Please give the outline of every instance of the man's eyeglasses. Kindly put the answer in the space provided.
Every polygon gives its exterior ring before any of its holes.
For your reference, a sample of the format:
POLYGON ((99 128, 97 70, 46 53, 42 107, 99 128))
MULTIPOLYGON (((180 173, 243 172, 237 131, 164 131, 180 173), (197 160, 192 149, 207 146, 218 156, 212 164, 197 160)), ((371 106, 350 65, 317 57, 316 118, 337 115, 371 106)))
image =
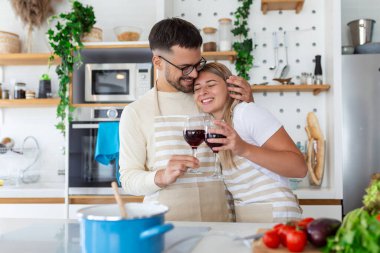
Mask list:
POLYGON ((173 66, 182 71, 182 74, 185 76, 189 75, 193 70, 195 68, 197 71, 198 72, 203 69, 207 61, 202 57, 200 61, 197 64, 193 65, 189 65, 182 67, 180 67, 174 64, 163 57, 161 56, 157 56, 173 66))

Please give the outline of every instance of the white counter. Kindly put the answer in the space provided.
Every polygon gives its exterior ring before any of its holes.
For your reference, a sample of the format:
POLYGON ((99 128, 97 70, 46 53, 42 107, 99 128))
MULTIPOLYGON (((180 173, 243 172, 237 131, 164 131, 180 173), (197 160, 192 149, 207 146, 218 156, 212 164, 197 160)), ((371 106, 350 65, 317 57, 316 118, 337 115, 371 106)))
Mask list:
MULTIPOLYGON (((75 220, 58 220, 24 219, 0 219, 0 252, 5 253, 19 253, 23 252, 34 253, 54 253, 81 253, 80 240, 79 223, 75 220)), ((245 236, 255 234, 259 227, 269 228, 273 224, 223 223, 183 222, 173 222, 175 228, 170 236, 176 235, 176 229, 184 231, 188 228, 204 228, 209 227, 211 228, 200 240, 193 248, 189 253, 207 253, 211 252, 226 253, 251 253, 252 249, 239 240, 233 240, 233 236, 245 236)), ((166 253, 174 252, 178 252, 176 246, 166 253)), ((183 253, 184 245, 178 245, 183 253)))

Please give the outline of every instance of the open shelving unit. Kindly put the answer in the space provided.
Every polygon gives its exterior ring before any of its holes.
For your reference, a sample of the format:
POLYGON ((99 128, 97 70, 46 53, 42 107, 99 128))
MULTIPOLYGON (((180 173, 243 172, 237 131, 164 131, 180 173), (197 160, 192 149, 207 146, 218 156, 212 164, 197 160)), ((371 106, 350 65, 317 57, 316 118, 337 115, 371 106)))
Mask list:
MULTIPOLYGON (((18 53, 16 54, 0 54, 0 66, 9 66, 14 65, 12 66, 31 65, 48 65, 48 61, 50 56, 50 53, 18 53)), ((54 60, 53 65, 59 64, 60 60, 60 58, 56 56, 54 60)))
POLYGON ((59 98, 48 98, 44 99, 40 98, 41 99, 38 98, 34 99, 0 99, 0 108, 15 108, 20 107, 18 108, 35 107, 53 107, 57 106, 59 102, 59 98))
POLYGON ((306 92, 313 92, 314 95, 318 95, 320 92, 329 90, 330 89, 330 85, 326 84, 318 85, 307 85, 304 84, 300 85, 251 85, 253 92, 289 92, 293 91, 306 92))
POLYGON ((263 14, 267 14, 268 11, 283 10, 295 10, 296 14, 300 13, 303 7, 304 1, 305 0, 261 0, 261 10, 263 14))

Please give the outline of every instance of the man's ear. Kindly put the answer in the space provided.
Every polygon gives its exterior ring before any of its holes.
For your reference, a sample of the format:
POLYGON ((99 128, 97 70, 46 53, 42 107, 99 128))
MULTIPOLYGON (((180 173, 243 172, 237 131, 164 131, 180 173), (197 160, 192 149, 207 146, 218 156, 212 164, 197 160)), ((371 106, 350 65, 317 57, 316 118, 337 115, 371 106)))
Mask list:
POLYGON ((160 57, 156 55, 154 55, 152 59, 152 63, 153 63, 155 69, 160 70, 162 70, 162 61, 160 57))

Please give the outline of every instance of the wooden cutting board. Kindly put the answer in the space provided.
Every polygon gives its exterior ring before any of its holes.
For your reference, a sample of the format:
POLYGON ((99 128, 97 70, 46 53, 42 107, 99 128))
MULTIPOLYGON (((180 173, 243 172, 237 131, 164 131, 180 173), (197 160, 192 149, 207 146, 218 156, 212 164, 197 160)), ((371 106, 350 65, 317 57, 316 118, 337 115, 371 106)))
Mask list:
MULTIPOLYGON (((261 238, 253 243, 253 253, 290 253, 290 251, 285 247, 281 245, 277 249, 273 249, 266 247, 261 238)), ((312 245, 308 242, 308 243, 305 248, 302 252, 307 253, 319 253, 323 252, 321 251, 312 245)), ((265 232, 268 229, 259 229, 258 232, 259 233, 265 232)))

